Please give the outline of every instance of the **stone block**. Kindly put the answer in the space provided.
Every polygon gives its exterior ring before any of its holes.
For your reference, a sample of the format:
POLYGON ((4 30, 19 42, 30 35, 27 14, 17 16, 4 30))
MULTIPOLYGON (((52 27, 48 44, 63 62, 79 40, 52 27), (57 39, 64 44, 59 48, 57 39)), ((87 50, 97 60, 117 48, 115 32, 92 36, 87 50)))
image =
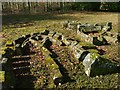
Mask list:
POLYGON ((85 72, 87 76, 92 76, 105 75, 115 73, 119 73, 120 71, 120 66, 119 66, 116 64, 107 59, 100 57, 98 54, 94 53, 88 53, 84 60, 83 59, 83 64, 85 68, 85 72))

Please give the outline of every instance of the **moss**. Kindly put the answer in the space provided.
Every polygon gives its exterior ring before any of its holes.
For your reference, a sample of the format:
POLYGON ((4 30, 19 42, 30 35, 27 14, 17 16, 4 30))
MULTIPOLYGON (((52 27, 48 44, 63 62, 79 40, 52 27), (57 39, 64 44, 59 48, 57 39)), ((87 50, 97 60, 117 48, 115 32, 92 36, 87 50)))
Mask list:
POLYGON ((4 82, 5 80, 5 71, 0 71, 0 82, 4 82))
POLYGON ((103 40, 102 36, 100 36, 99 35, 98 40, 102 42, 103 40))
POLYGON ((5 54, 5 51, 4 50, 0 50, 0 54, 5 54))
POLYGON ((6 42, 6 45, 11 45, 12 44, 12 40, 10 40, 6 42))
POLYGON ((94 60, 97 58, 98 58, 99 54, 95 53, 92 53, 90 56, 91 59, 94 60))
POLYGON ((96 46, 87 42, 82 41, 81 43, 80 41, 80 45, 83 46, 89 46, 87 47, 92 46, 90 47, 94 46, 96 46))
MULTIPOLYGON (((107 15, 104 11, 104 13, 100 12, 93 13, 89 13, 89 15, 83 12, 81 13, 79 12, 75 13, 71 12, 74 14, 69 13, 65 14, 58 14, 53 17, 53 12, 52 15, 37 15, 36 14, 37 18, 33 16, 26 16, 22 15, 22 16, 18 18, 18 16, 13 18, 3 18, 3 27, 2 25, 3 32, 2 30, 3 38, 1 38, 5 41, 11 41, 19 37, 24 34, 26 35, 26 34, 43 31, 44 30, 46 29, 46 25, 49 26, 49 30, 53 30, 53 31, 62 33, 65 36, 71 38, 75 38, 80 41, 81 46, 95 46, 95 45, 87 43, 81 40, 80 36, 76 36, 76 32, 74 31, 69 31, 65 29, 63 29, 59 23, 60 23, 67 19, 74 20, 78 20, 82 23, 86 23, 86 22, 90 23, 103 22, 103 20, 106 21, 112 21, 114 30, 112 30, 112 32, 116 30, 117 31, 116 26, 117 28, 116 21, 118 19, 115 19, 117 15, 117 13, 107 13, 107 15), (15 25, 14 24, 10 25, 8 24, 4 24, 4 22, 9 23, 9 19, 12 19, 10 23, 12 23, 18 19, 22 22, 26 21, 25 18, 28 18, 28 20, 30 23, 29 19, 30 17, 35 24, 33 25, 35 26, 28 26, 22 27, 24 23, 22 24, 19 23, 15 25), (101 18, 103 19, 100 19, 101 18)), ((71 75, 72 78, 74 76, 74 79, 77 81, 73 83, 69 82, 64 84, 60 86, 57 87, 62 88, 66 88, 69 90, 69 88, 83 88, 83 89, 87 87, 94 88, 113 88, 117 86, 118 77, 116 75, 118 74, 110 74, 102 76, 94 77, 87 77, 84 72, 84 68, 82 64, 80 63, 77 65, 75 65, 75 61, 76 62, 74 58, 70 59, 71 54, 67 53, 69 52, 69 48, 68 50, 63 50, 63 52, 61 47, 59 52, 58 50, 57 53, 58 53, 60 58, 59 61, 68 71, 71 75), (70 64, 73 63, 74 63, 74 65, 70 64), (76 70, 75 68, 76 66, 76 70), (74 74, 73 73, 74 70, 74 74)), ((38 59, 39 63, 36 67, 40 66, 39 67, 39 69, 41 69, 39 73, 42 73, 43 76, 45 76, 45 74, 48 74, 49 78, 45 77, 44 79, 39 77, 37 78, 39 82, 40 79, 40 83, 38 82, 37 84, 35 81, 34 86, 35 84, 37 89, 43 86, 46 87, 47 87, 51 88, 56 86, 53 83, 53 75, 55 76, 59 76, 60 74, 58 69, 55 70, 51 64, 52 64, 52 59, 50 58, 49 57, 50 52, 49 52, 45 50, 41 51, 43 52, 46 58, 46 60, 44 60, 38 59), (49 84, 47 85, 46 86, 47 80, 49 80, 49 84), (48 68, 47 66, 48 64, 48 68), (43 68, 40 68, 41 67, 43 68)), ((111 51, 115 52, 114 49, 110 48, 108 52, 112 53, 111 51)), ((97 53, 98 52, 94 50, 90 50, 90 52, 95 53, 97 53)), ((33 72, 39 70, 36 68, 34 68, 33 72)), ((94 54, 91 58, 95 58, 94 54)), ((110 55, 112 57, 116 56, 114 55, 110 55)), ((34 61, 37 59, 33 58, 34 61)), ((9 78, 8 76, 5 78, 9 78)), ((4 52, 5 49, 3 49, 4 52)), ((107 57, 108 59, 109 55, 107 57)), ((4 46, 2 47, 4 48, 4 46)), ((11 75, 10 73, 9 75, 11 75)), ((13 78, 12 80, 14 80, 13 78)))
POLYGON ((45 60, 46 65, 50 65, 49 66, 51 69, 58 68, 58 64, 57 66, 53 59, 49 56, 50 57, 46 57, 45 60))
POLYGON ((43 77, 38 78, 35 84, 35 88, 43 88, 46 83, 46 77, 43 76, 43 77))
POLYGON ((99 51, 95 49, 88 49, 89 52, 94 53, 99 53, 99 51))

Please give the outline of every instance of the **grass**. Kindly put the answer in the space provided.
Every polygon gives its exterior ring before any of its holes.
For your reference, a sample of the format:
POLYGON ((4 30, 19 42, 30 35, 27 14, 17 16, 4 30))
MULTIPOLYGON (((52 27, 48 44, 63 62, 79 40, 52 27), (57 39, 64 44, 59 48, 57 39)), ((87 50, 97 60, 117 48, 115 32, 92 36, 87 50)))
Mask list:
POLYGON ((5 81, 5 77, 3 76, 5 76, 5 72, 4 71, 0 71, 0 83, 5 81))
POLYGON ((63 29, 61 24, 66 20, 71 20, 78 21, 82 23, 102 23, 111 21, 113 24, 113 28, 112 32, 117 32, 118 30, 118 13, 100 12, 88 12, 90 13, 84 12, 73 12, 75 13, 58 14, 48 14, 38 15, 40 14, 34 15, 15 15, 3 16, 2 19, 2 24, 3 24, 2 28, 2 32, 0 32, 1 33, 2 33, 7 37, 9 37, 9 39, 13 39, 14 38, 18 36, 16 35, 20 35, 18 37, 21 35, 28 33, 37 32, 38 32, 45 29, 46 28, 64 33, 67 35, 72 34, 68 32, 70 31, 66 32, 64 32, 65 30, 63 29), (13 36, 15 37, 10 37, 13 36))
MULTIPOLYGON (((76 21, 83 23, 88 23, 92 24, 97 23, 112 22, 113 26, 113 30, 112 28, 111 32, 118 32, 118 15, 120 15, 120 13, 106 12, 70 12, 68 13, 57 14, 55 13, 44 14, 26 15, 4 15, 2 18, 2 24, 3 24, 2 28, 2 32, 0 32, 0 34, 2 34, 3 35, 2 40, 3 48, 5 44, 5 43, 10 42, 20 37, 20 36, 36 32, 39 32, 44 30, 47 29, 54 31, 56 31, 64 34, 66 37, 73 38, 80 40, 79 36, 76 36, 76 32, 75 32, 68 30, 62 28, 62 23, 67 20, 76 21)), ((84 44, 87 44, 82 42, 80 42, 84 44)), ((2 50, 1 52, 3 52, 2 50)))
MULTIPOLYGON (((62 23, 67 20, 76 21, 83 23, 91 23, 89 24, 100 23, 109 22, 109 21, 113 23, 113 28, 111 32, 118 32, 118 17, 119 13, 103 12, 72 12, 68 13, 56 14, 52 13, 46 14, 28 15, 11 15, 3 16, 2 19, 3 23, 2 30, 0 33, 2 36, 2 41, 3 47, 4 47, 6 43, 10 42, 18 38, 22 35, 24 35, 36 32, 40 32, 46 29, 63 33, 63 35, 67 37, 76 39, 80 40, 79 36, 76 36, 76 32, 74 31, 67 30, 62 28, 62 23)), ((88 87, 103 88, 107 87, 108 88, 112 88, 117 86, 117 78, 118 80, 117 74, 108 75, 99 77, 90 77, 90 78, 85 75, 82 68, 78 66, 82 65, 80 62, 80 65, 76 66, 78 71, 76 77, 76 83, 72 83, 70 84, 68 83, 64 85, 60 86, 61 87, 79 87, 77 88, 84 87, 88 87)), ((113 57, 117 52, 117 48, 113 46, 111 46, 107 48, 105 47, 103 47, 103 49, 107 49, 106 57, 109 58, 107 57, 113 58, 112 55, 113 57), (107 55, 109 52, 112 56, 108 55, 107 55), (113 50, 115 51, 111 53, 110 52, 113 50), (114 48, 111 48, 112 47, 114 48)), ((89 45, 88 43, 82 42, 79 44, 84 45, 89 45)), ((97 51, 91 50, 91 52, 95 52, 97 51)))
MULTIPOLYGON (((107 14, 100 12, 92 13, 94 12, 92 12, 88 14, 89 13, 85 13, 75 12, 76 13, 58 14, 54 14, 38 15, 17 15, 3 16, 2 19, 3 22, 2 31, 1 33, 5 34, 3 35, 10 38, 8 39, 12 39, 14 38, 10 36, 18 37, 16 36, 19 35, 18 38, 21 35, 28 33, 41 31, 42 30, 46 28, 50 28, 48 29, 53 30, 65 33, 66 34, 70 34, 72 33, 67 33, 70 31, 66 32, 63 32, 66 30, 62 29, 62 25, 60 24, 66 20, 71 20, 78 21, 82 23, 100 23, 110 21, 113 23, 113 30, 111 31, 116 32, 117 32, 118 24, 117 25, 118 21, 118 13, 105 13, 107 14), (31 23, 33 24, 30 24, 31 23)), ((4 41, 4 36, 3 39, 4 41)))

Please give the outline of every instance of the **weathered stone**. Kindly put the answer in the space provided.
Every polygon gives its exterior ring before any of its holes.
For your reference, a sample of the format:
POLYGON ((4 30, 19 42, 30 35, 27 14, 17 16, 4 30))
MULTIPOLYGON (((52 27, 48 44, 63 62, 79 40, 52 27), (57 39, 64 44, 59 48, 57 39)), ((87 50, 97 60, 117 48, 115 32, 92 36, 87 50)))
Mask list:
POLYGON ((116 43, 118 39, 117 40, 117 36, 115 37, 104 36, 104 37, 108 43, 113 44, 115 44, 116 43))
POLYGON ((52 37, 49 37, 49 38, 51 41, 52 42, 55 44, 60 45, 62 44, 61 40, 63 39, 63 35, 60 34, 62 33, 53 33, 52 37))
POLYGON ((59 47, 62 43, 62 42, 53 38, 49 38, 52 43, 55 44, 59 45, 59 47))
POLYGON ((37 46, 38 45, 38 41, 35 40, 31 38, 30 37, 28 42, 31 42, 32 45, 37 46))
POLYGON ((48 38, 48 36, 44 35, 42 35, 42 37, 43 39, 39 42, 39 44, 40 42, 42 47, 43 45, 46 41, 48 38))
POLYGON ((69 21, 65 21, 62 25, 63 28, 67 28, 68 26, 69 21))
POLYGON ((55 33, 53 37, 50 37, 50 38, 52 42, 57 44, 60 45, 63 43, 66 43, 66 40, 64 36, 60 33, 56 33, 56 35, 55 33))
POLYGON ((104 38, 105 38, 108 43, 113 44, 118 43, 119 42, 119 38, 117 37, 119 37, 118 33, 116 33, 106 32, 102 34, 104 38))
POLYGON ((85 26, 85 28, 81 31, 84 32, 90 32, 94 31, 94 26, 90 24, 87 23, 85 26))
POLYGON ((51 31, 50 31, 48 35, 48 37, 53 37, 56 33, 57 32, 51 31))
POLYGON ((73 52, 74 56, 78 61, 79 59, 81 56, 81 54, 85 51, 81 48, 79 48, 75 46, 73 47, 74 46, 71 47, 70 45, 70 48, 73 52))
POLYGON ((68 23, 68 29, 73 29, 71 30, 76 29, 76 24, 70 23, 68 23))
MULTIPOLYGON (((31 42, 30 39, 31 41, 31 38, 27 38, 21 45, 22 49, 28 42, 31 42)), ((15 47, 20 47, 20 44, 15 44, 15 47)))
POLYGON ((16 40, 15 39, 15 44, 20 44, 20 46, 21 46, 23 42, 27 39, 27 35, 26 37, 23 36, 21 37, 16 40))
POLYGON ((68 46, 69 44, 70 46, 70 41, 69 43, 65 37, 62 41, 64 44, 68 46))
POLYGON ((38 35, 37 38, 37 40, 43 40, 43 37, 40 35, 38 35))
MULTIPOLYGON (((36 77, 35 83, 37 83, 38 87, 44 87, 46 84, 48 88, 53 88, 55 87, 63 84, 69 82, 69 80, 75 76, 75 80, 77 80, 76 78, 76 74, 77 70, 79 72, 84 76, 82 70, 81 72, 82 67, 81 62, 80 63, 81 67, 77 67, 79 61, 84 61, 83 62, 84 67, 85 65, 85 73, 89 76, 106 75, 104 74, 114 73, 114 71, 119 72, 117 71, 118 67, 116 65, 110 62, 109 61, 99 57, 99 56, 97 53, 91 52, 87 49, 97 49, 94 47, 81 47, 84 45, 84 42, 83 43, 83 44, 77 43, 79 42, 73 39, 68 39, 64 37, 61 33, 51 32, 51 31, 47 34, 48 33, 43 33, 41 34, 37 33, 31 34, 33 35, 23 42, 27 42, 26 41, 31 42, 35 47, 32 49, 37 48, 37 49, 33 50, 35 51, 35 54, 34 55, 30 55, 28 54, 35 63, 39 63, 36 65, 37 64, 31 65, 34 67, 38 66, 36 67, 38 68, 34 68, 35 72, 34 71, 32 72, 37 74, 37 79, 36 77), (63 43, 68 46, 62 47, 63 43), (55 85, 56 80, 58 80, 60 81, 56 84, 55 85), (40 53, 39 50, 42 51, 43 54, 40 53), (66 78, 67 75, 67 77, 69 76, 71 78, 66 78), (71 51, 67 50, 70 48, 71 51), (58 44, 59 45, 54 45, 54 44, 58 44), (36 53, 36 50, 37 51, 39 52, 36 53), (77 60, 73 59, 76 58, 77 60), (30 38, 33 37, 35 38, 30 38), (64 49, 67 48, 66 50, 64 49), (34 57, 35 56, 37 57, 34 57), (42 57, 39 57, 40 56, 42 57), (36 60, 38 61, 35 61, 36 60)), ((93 42, 93 37, 90 37, 92 36, 80 32, 81 41, 82 40, 88 42, 92 44, 93 42)), ((19 48, 20 46, 20 44, 16 44, 15 46, 16 48, 15 53, 16 53, 20 56, 25 54, 21 54, 27 49, 24 50, 25 47, 19 48), (22 53, 21 51, 22 48, 22 53)), ((100 37, 100 39, 98 36, 97 40, 102 42, 103 40, 104 39, 100 37)), ((101 29, 101 26, 99 26, 95 25, 98 31, 99 30, 101 29)), ((28 44, 24 45, 27 46, 28 44)), ((80 74, 78 73, 77 73, 78 75, 80 74)), ((83 81, 84 80, 80 81, 83 82, 83 81)), ((89 23, 88 26, 89 28, 89 23)), ((29 48, 31 49, 33 48, 29 48)))
POLYGON ((106 39, 102 36, 98 36, 100 37, 93 37, 93 44, 96 45, 100 45, 98 46, 103 45, 108 45, 109 44, 106 39))
POLYGON ((112 28, 112 22, 107 22, 106 25, 103 26, 102 30, 105 31, 110 31, 112 28))
POLYGON ((51 37, 55 39, 58 40, 58 37, 62 34, 60 33, 55 33, 53 37, 51 37))
POLYGON ((42 40, 43 39, 41 34, 38 33, 37 35, 34 35, 30 37, 32 39, 36 41, 42 40))
POLYGON ((78 44, 78 41, 70 39, 67 39, 68 42, 70 42, 70 46, 74 46, 78 44))
POLYGON ((95 26, 95 29, 98 31, 102 30, 102 26, 95 26))
POLYGON ((83 59, 83 64, 85 67, 85 74, 86 72, 87 76, 91 76, 104 75, 108 74, 115 73, 119 72, 120 68, 120 67, 119 67, 114 63, 109 60, 105 59, 106 58, 101 58, 98 54, 94 53, 88 53, 84 60, 83 59))
POLYGON ((115 73, 119 73, 120 71, 120 66, 114 63, 107 59, 99 57, 92 66, 91 72, 91 76, 102 75, 110 74, 115 73))
POLYGON ((80 33, 79 35, 82 41, 89 42, 91 44, 93 44, 93 37, 90 36, 83 33, 80 33))
POLYGON ((94 53, 88 53, 86 57, 85 57, 83 61, 83 65, 85 66, 85 73, 88 75, 86 76, 90 76, 91 70, 91 66, 95 61, 97 57, 98 59, 98 55, 94 53))
POLYGON ((49 30, 45 30, 40 34, 44 35, 48 35, 50 31, 49 30))
POLYGON ((92 25, 87 23, 85 24, 78 24, 77 27, 77 32, 80 32, 78 31, 86 33, 95 32, 96 31, 97 32, 102 30, 102 27, 97 24, 92 25))
POLYGON ((9 58, 2 58, 1 64, 2 63, 6 63, 8 59, 9 58))
POLYGON ((49 50, 50 50, 50 45, 51 47, 52 43, 49 38, 46 38, 45 43, 44 41, 43 46, 49 50))
POLYGON ((81 23, 78 23, 77 26, 77 34, 80 34, 80 29, 81 23))
POLYGON ((83 24, 79 23, 77 25, 77 34, 79 34, 81 32, 88 33, 95 32, 104 31, 102 32, 110 31, 112 28, 112 23, 111 22, 107 22, 107 23, 103 25, 99 24, 94 24, 94 25, 86 23, 87 24, 83 24))
POLYGON ((63 28, 66 28, 70 30, 71 29, 76 29, 77 27, 77 22, 75 21, 65 21, 62 25, 63 28))

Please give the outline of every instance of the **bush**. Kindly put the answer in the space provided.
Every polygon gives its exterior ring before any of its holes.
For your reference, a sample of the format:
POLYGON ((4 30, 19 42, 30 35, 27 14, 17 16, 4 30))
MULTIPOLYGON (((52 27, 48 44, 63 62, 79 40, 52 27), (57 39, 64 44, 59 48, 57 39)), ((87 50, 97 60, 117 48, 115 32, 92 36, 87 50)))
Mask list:
POLYGON ((109 2, 108 5, 108 10, 111 11, 118 11, 116 12, 120 11, 120 6, 118 2, 111 2, 113 3, 109 2))
POLYGON ((105 2, 107 3, 102 3, 101 6, 101 10, 110 11, 115 12, 119 12, 120 10, 120 3, 119 5, 120 2, 105 2))
POLYGON ((71 7, 73 9, 71 10, 76 10, 89 11, 95 11, 99 10, 100 6, 100 2, 76 2, 74 3, 73 3, 71 7))

